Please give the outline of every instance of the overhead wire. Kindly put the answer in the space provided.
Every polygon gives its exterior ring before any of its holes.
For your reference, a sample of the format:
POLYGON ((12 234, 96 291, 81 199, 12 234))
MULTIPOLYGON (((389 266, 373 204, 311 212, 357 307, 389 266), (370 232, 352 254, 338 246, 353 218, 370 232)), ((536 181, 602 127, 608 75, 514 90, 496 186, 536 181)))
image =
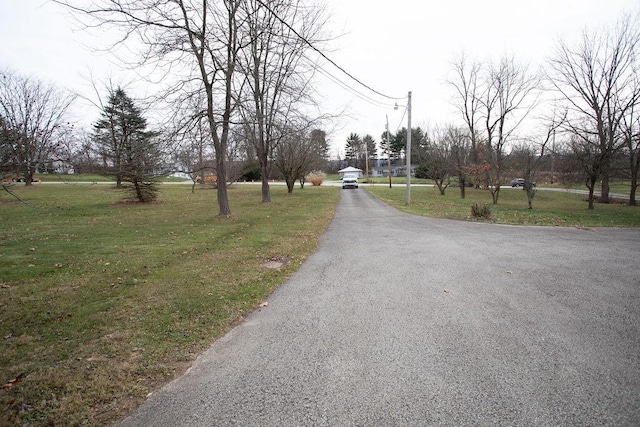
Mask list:
POLYGON ((374 99, 359 91, 355 88, 344 82, 337 77, 332 74, 328 71, 320 66, 316 64, 316 67, 320 74, 326 77, 342 88, 350 92, 359 98, 373 105, 386 108, 390 108, 394 107, 394 105, 382 102, 374 99))
POLYGON ((407 112, 407 108, 403 108, 403 114, 398 125, 396 129, 396 135, 400 129, 400 126, 402 126, 405 117, 407 112))
POLYGON ((393 97, 385 94, 374 89, 357 78, 336 63, 304 37, 300 34, 294 28, 278 15, 266 4, 261 0, 255 0, 264 7, 280 22, 290 30, 301 40, 307 44, 310 48, 316 52, 323 58, 347 76, 370 91, 384 98, 395 100, 402 100, 406 97, 393 97))

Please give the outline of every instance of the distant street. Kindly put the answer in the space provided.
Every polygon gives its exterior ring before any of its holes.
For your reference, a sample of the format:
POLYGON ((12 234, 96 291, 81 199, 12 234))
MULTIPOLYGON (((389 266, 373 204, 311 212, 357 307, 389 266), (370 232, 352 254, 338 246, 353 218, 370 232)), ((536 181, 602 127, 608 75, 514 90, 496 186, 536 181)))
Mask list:
POLYGON ((341 190, 342 197, 335 216, 315 252, 296 273, 268 298, 269 303, 212 345, 185 375, 151 396, 123 426, 373 426, 489 425, 640 426, 640 229, 588 229, 512 226, 411 217, 383 204, 361 190, 341 190))

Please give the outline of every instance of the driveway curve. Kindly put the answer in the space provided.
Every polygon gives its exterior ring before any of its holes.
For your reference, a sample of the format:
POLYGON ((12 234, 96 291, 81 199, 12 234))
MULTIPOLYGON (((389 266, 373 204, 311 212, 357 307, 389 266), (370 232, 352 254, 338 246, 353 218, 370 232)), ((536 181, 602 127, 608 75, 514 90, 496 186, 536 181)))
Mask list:
POLYGON ((512 226, 424 218, 401 213, 360 190, 343 190, 335 217, 321 238, 319 247, 295 273, 269 297, 269 306, 256 311, 202 354, 185 374, 151 396, 122 426, 289 426, 566 425, 640 425, 640 229, 588 229, 512 226))

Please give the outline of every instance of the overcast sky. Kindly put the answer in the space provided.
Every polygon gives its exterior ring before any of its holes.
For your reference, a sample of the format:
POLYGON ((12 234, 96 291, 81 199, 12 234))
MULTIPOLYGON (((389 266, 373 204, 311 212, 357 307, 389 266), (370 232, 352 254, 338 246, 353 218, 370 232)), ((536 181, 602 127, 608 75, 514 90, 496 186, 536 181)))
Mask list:
MULTIPOLYGON (((398 0, 383 2, 373 2, 369 0, 325 0, 331 17, 329 32, 340 37, 331 42, 325 53, 340 66, 370 87, 388 96, 402 98, 397 103, 403 107, 394 112, 393 101, 379 96, 365 89, 326 62, 322 67, 340 80, 373 100, 364 101, 336 83, 325 81, 320 87, 325 108, 329 113, 344 110, 348 113, 332 127, 330 137, 335 154, 344 151, 344 143, 349 133, 371 134, 377 141, 384 130, 386 114, 392 132, 407 122, 403 116, 407 93, 412 92, 412 126, 424 126, 459 120, 451 103, 451 90, 445 82, 451 69, 450 62, 463 51, 471 58, 485 61, 509 54, 534 68, 542 65, 559 38, 569 41, 577 39, 585 28, 613 25, 624 13, 637 13, 640 9, 640 0, 398 0)), ((92 96, 88 76, 92 73, 99 81, 111 77, 116 81, 128 81, 132 77, 123 77, 118 68, 110 64, 108 55, 93 54, 82 45, 93 45, 96 41, 82 32, 73 32, 60 7, 43 0, 0 0, 0 68, 8 68, 56 83, 63 87, 92 96)), ((85 124, 94 121, 99 113, 85 108, 85 124)))

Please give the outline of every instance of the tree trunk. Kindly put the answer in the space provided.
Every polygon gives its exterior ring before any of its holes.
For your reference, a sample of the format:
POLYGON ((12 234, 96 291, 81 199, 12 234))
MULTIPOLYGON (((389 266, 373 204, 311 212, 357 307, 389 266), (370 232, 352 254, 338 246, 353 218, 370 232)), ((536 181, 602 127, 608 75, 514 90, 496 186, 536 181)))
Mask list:
POLYGON ((466 197, 466 180, 460 180, 459 187, 460 185, 460 191, 461 199, 465 199, 466 197))
POLYGON ((597 177, 591 177, 587 183, 587 186, 589 190, 588 201, 588 210, 594 210, 594 192, 595 186, 597 179, 597 177))
POLYGON ((492 197, 492 201, 494 205, 497 205, 498 203, 500 188, 500 186, 498 185, 496 186, 491 188, 490 190, 492 197))
POLYGON ((528 209, 532 210, 533 209, 532 204, 533 199, 535 195, 535 190, 532 185, 533 184, 529 183, 529 188, 526 188, 527 199, 528 205, 528 209))
POLYGON ((271 202, 270 193, 270 188, 268 180, 268 178, 264 176, 264 173, 262 176, 262 183, 261 187, 262 195, 262 202, 265 203, 269 203, 271 202))
POLYGON ((217 196, 219 208, 219 216, 230 217, 231 215, 231 211, 228 200, 228 195, 226 183, 226 169, 224 159, 222 155, 218 155, 216 159, 217 167, 217 196))
POLYGON ((271 203, 270 192, 270 187, 268 182, 270 173, 268 166, 268 159, 264 158, 263 159, 261 155, 260 160, 261 171, 262 191, 262 203, 271 203))
POLYGON ((609 195, 610 191, 610 184, 609 186, 610 176, 609 169, 608 165, 605 165, 602 172, 601 179, 601 195, 599 199, 599 203, 610 203, 610 199, 609 195))
POLYGON ((31 166, 28 166, 25 171, 25 176, 24 174, 25 180, 25 186, 31 186, 33 185, 33 181, 34 171, 31 166))
POLYGON ((133 183, 135 188, 136 197, 137 197, 139 202, 145 202, 144 196, 143 195, 138 181, 136 180, 138 179, 134 179, 133 183))
POLYGON ((639 154, 633 152, 633 147, 629 147, 633 153, 630 156, 630 168, 631 186, 629 196, 629 206, 636 206, 636 194, 638 183, 638 175, 640 167, 640 161, 637 160, 639 154))
POLYGON ((631 187, 629 197, 629 205, 631 206, 635 206, 637 205, 636 200, 636 193, 638 184, 637 179, 637 175, 632 175, 631 180, 631 187))
POLYGON ((289 194, 293 192, 295 184, 295 179, 286 178, 287 191, 289 194))

